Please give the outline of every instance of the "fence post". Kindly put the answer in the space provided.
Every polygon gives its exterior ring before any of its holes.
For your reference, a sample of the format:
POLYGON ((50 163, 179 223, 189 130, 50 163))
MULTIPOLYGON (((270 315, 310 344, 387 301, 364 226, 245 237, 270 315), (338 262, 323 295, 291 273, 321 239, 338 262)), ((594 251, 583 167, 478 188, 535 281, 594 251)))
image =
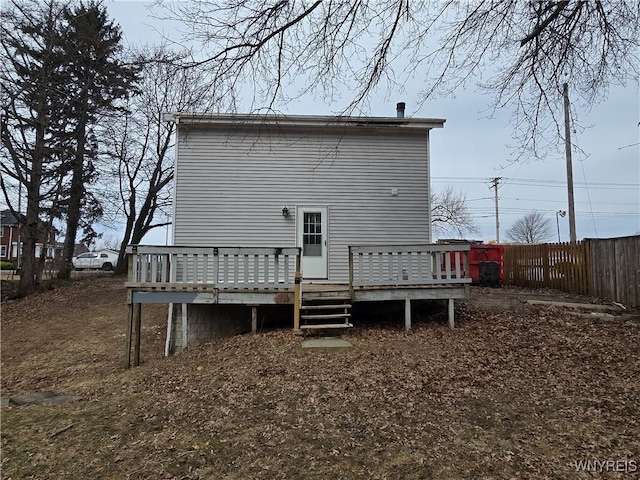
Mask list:
POLYGON ((588 239, 584 239, 583 242, 584 248, 583 252, 584 256, 584 261, 585 265, 584 269, 586 274, 587 294, 591 296, 596 296, 594 290, 594 282, 592 269, 591 246, 591 241, 588 239))

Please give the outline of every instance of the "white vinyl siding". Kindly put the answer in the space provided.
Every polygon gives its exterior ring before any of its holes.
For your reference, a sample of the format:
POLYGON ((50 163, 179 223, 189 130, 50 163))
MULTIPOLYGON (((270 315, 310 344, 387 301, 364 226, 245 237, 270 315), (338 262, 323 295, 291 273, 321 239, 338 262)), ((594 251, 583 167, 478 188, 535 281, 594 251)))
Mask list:
POLYGON ((235 129, 233 133, 225 129, 209 127, 180 126, 175 186, 174 241, 176 245, 199 246, 295 246, 295 207, 302 205, 327 205, 328 211, 329 281, 346 281, 348 276, 347 245, 393 243, 425 243, 429 241, 428 130, 406 132, 399 128, 359 131, 355 128, 331 131, 318 129, 301 130, 267 127, 260 129, 235 129), (281 214, 285 205, 289 208, 288 218, 281 214), (398 189, 398 196, 392 196, 392 189, 398 189))

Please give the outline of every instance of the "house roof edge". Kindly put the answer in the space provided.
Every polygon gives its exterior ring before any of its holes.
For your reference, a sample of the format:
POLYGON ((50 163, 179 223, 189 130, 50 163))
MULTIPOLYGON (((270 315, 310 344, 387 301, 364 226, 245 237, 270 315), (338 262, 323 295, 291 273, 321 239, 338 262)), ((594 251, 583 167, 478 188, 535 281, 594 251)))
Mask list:
POLYGON ((339 116, 294 115, 270 114, 266 115, 260 114, 215 114, 183 113, 164 113, 164 122, 171 122, 181 125, 216 125, 221 126, 240 125, 262 125, 309 127, 327 127, 331 126, 348 127, 401 127, 415 129, 443 128, 446 120, 438 118, 388 117, 361 117, 339 116))

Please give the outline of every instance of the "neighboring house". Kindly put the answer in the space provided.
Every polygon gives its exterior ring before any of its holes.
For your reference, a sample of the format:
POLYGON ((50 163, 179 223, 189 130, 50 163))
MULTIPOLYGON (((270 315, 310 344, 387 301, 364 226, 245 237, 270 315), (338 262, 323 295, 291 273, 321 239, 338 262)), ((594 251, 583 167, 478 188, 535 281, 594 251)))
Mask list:
POLYGON ((9 209, 0 211, 0 260, 10 260, 12 257, 12 245, 19 240, 19 224, 16 218, 9 209))
POLYGON ((430 196, 430 131, 444 126, 445 119, 404 118, 404 104, 398 104, 398 117, 375 118, 318 116, 171 114, 165 117, 177 126, 174 190, 173 245, 168 247, 130 246, 127 251, 132 255, 129 278, 130 330, 137 315, 135 306, 144 303, 171 303, 166 354, 223 333, 230 333, 256 327, 258 306, 274 304, 293 305, 294 330, 350 327, 352 303, 389 300, 405 302, 405 327, 411 326, 411 300, 449 299, 449 321, 453 327, 453 299, 466 296, 469 245, 431 245, 430 196))
MULTIPOLYGON (((16 261, 22 252, 21 224, 9 208, 0 212, 0 259, 5 260, 16 261)), ((55 234, 52 230, 46 243, 47 247, 46 258, 53 258, 54 254, 55 234)), ((42 232, 36 244, 36 258, 40 257, 44 243, 45 236, 42 232)))

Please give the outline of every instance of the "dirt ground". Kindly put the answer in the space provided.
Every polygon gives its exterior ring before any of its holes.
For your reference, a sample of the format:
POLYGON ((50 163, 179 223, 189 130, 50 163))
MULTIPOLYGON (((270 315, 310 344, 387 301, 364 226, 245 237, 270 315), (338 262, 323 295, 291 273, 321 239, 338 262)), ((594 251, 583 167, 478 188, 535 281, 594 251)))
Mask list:
POLYGON ((612 478, 640 478, 640 319, 631 315, 600 317, 576 314, 564 308, 524 304, 527 298, 596 302, 551 291, 533 292, 518 288, 473 289, 473 299, 456 303, 457 329, 448 329, 445 314, 414 319, 414 330, 405 334, 401 316, 378 325, 357 326, 346 336, 354 348, 332 352, 302 350, 301 338, 284 329, 217 340, 171 358, 163 358, 166 318, 166 306, 143 307, 142 367, 123 371, 125 312, 124 278, 97 275, 21 300, 2 304, 1 371, 2 398, 45 390, 83 396, 80 402, 54 406, 1 407, 2 479, 315 479, 612 478))

